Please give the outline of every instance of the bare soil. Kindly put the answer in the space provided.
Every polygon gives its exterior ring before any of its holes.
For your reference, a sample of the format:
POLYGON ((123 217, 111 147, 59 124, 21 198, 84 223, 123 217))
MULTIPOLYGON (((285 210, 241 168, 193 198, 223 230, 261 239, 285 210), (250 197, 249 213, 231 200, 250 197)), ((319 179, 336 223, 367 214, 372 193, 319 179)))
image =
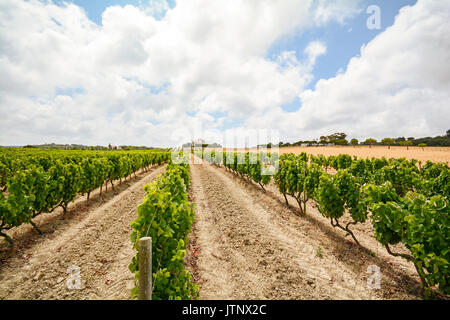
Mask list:
MULTIPOLYGON (((390 256, 374 238, 370 223, 354 226, 355 232, 363 247, 358 246, 344 232, 334 229, 326 219, 321 216, 310 202, 306 216, 300 216, 293 199, 289 199, 292 206, 286 206, 282 196, 272 184, 265 192, 257 185, 241 179, 225 169, 206 164, 191 165, 191 196, 196 203, 196 220, 188 247, 186 262, 195 282, 200 285, 200 299, 420 299, 419 284, 413 265, 399 258, 390 256), (374 269, 380 268, 380 289, 371 288, 367 281, 374 278, 374 269)), ((405 249, 397 247, 397 252, 405 249)))
POLYGON ((164 171, 165 166, 150 169, 150 172, 143 172, 115 187, 114 191, 108 186, 108 192, 100 197, 98 189, 92 194, 89 206, 86 205, 85 197, 79 198, 69 208, 68 214, 64 217, 61 210, 39 216, 34 220, 45 234, 39 235, 27 224, 9 231, 15 242, 13 249, 4 243, 0 247, 0 299, 130 299, 130 293, 133 283, 134 276, 127 267, 135 254, 130 238, 131 231, 130 222, 137 217, 137 205, 142 202, 145 195, 143 187, 164 171), (68 289, 67 282, 71 285, 76 284, 74 271, 77 266, 80 271, 80 289, 68 289))
MULTIPOLYGON (((200 285, 200 299, 420 299, 419 284, 413 265, 401 259, 390 256, 373 237, 373 231, 370 223, 355 225, 354 230, 363 247, 359 247, 343 232, 332 227, 329 222, 319 214, 313 203, 309 203, 307 215, 300 216, 293 199, 289 199, 291 206, 285 206, 283 198, 274 185, 269 185, 264 192, 259 186, 239 178, 224 168, 207 164, 191 165, 191 179, 190 199, 196 202, 196 218, 188 245, 186 264, 193 275, 193 281, 200 285), (376 268, 380 269, 380 289, 371 288, 367 282, 376 268)), ((76 199, 65 218, 60 210, 40 216, 35 220, 45 234, 39 236, 28 224, 8 231, 17 244, 12 249, 5 244, 0 245, 0 299, 129 299, 134 277, 127 267, 135 254, 130 239, 131 230, 130 223, 136 216, 136 208, 146 195, 143 187, 165 170, 160 166, 127 181, 100 197, 97 190, 91 197, 91 204, 87 206, 84 198, 76 199), (80 290, 68 290, 67 283, 71 275, 67 269, 72 266, 80 267, 81 286, 80 290)), ((395 251, 404 251, 403 247, 396 247, 395 251)))

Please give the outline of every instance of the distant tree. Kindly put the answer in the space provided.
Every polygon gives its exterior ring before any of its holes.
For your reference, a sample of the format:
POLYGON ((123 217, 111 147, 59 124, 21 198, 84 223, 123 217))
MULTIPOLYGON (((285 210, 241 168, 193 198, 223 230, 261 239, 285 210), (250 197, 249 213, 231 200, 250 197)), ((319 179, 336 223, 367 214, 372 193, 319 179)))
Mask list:
POLYGON ((354 138, 352 139, 351 139, 350 143, 354 146, 358 145, 359 142, 358 139, 354 138))
POLYGON ((412 141, 408 140, 409 141, 401 141, 400 144, 402 146, 406 146, 407 148, 407 150, 409 150, 409 146, 412 146, 413 145, 412 141))
POLYGON ((446 135, 449 139, 450 138, 450 129, 446 131, 446 135))
POLYGON ((395 140, 391 138, 384 138, 384 140, 383 138, 381 142, 383 145, 387 145, 388 147, 389 150, 390 148, 390 146, 394 144, 395 144, 395 140))
POLYGON ((332 141, 335 145, 348 145, 348 141, 345 139, 339 139, 332 141))
POLYGON ((428 145, 426 146, 450 146, 450 137, 448 137, 445 135, 441 136, 433 137, 428 137, 416 139, 413 142, 414 145, 419 145, 417 144, 424 143, 428 145))
POLYGON ((321 144, 322 143, 324 144, 329 143, 335 143, 336 140, 341 140, 346 138, 347 136, 347 134, 343 133, 335 133, 328 136, 321 136, 319 140, 321 144))
POLYGON ((422 148, 423 151, 424 149, 427 145, 426 143, 421 143, 417 145, 419 146, 418 147, 422 148))
POLYGON ((395 141, 397 144, 401 144, 399 143, 407 140, 403 137, 398 137, 400 138, 395 139, 395 141))
POLYGON ((412 137, 408 137, 407 141, 408 139, 408 141, 412 141, 416 138, 412 137))
POLYGON ((347 134, 343 133, 335 133, 329 136, 328 137, 329 140, 338 140, 345 139, 347 136, 347 134))
POLYGON ((377 142, 377 140, 373 138, 369 138, 364 141, 364 145, 369 145, 370 148, 371 146, 376 144, 377 142))

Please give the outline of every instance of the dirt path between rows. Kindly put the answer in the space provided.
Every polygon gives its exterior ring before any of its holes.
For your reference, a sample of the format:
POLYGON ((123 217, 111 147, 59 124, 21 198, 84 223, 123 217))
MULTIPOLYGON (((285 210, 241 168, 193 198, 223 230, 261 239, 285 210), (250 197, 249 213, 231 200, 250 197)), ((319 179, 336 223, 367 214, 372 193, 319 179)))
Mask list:
POLYGON ((0 299, 130 299, 130 291, 133 286, 134 275, 127 268, 135 254, 130 239, 131 230, 130 222, 136 218, 138 204, 142 202, 145 195, 143 187, 164 171, 165 167, 161 166, 139 174, 136 178, 127 181, 116 187, 114 192, 110 191, 102 198, 95 192, 88 208, 82 198, 72 205, 67 217, 63 218, 61 211, 41 218, 38 222, 45 233, 41 236, 34 235, 29 225, 22 227, 14 238, 17 243, 14 249, 2 247, 0 251, 0 299))
POLYGON ((322 220, 310 205, 307 217, 299 217, 294 207, 287 207, 273 189, 263 192, 260 188, 237 177, 223 168, 217 168, 213 164, 191 165, 192 186, 190 195, 196 203, 196 221, 190 239, 187 256, 188 267, 193 275, 193 280, 200 285, 200 299, 419 299, 417 278, 414 273, 414 268, 398 258, 390 257, 378 250, 376 241, 365 230, 366 226, 361 226, 357 233, 369 250, 361 249, 342 233, 332 228, 326 220, 322 220), (380 288, 376 289, 376 271, 378 267, 380 271, 380 288))

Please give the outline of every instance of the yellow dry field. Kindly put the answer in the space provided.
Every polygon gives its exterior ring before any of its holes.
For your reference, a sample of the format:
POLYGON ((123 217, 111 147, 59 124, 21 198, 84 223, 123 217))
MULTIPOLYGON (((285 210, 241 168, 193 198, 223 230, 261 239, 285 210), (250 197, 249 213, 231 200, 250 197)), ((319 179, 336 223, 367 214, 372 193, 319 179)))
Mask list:
POLYGON ((370 147, 366 146, 333 146, 331 147, 287 147, 278 149, 280 154, 287 153, 291 153, 298 154, 302 152, 305 152, 309 154, 317 155, 322 154, 326 156, 343 154, 347 154, 361 158, 373 158, 371 157, 379 158, 383 157, 390 158, 399 158, 416 159, 425 163, 428 160, 435 162, 450 162, 450 147, 427 147, 423 149, 418 147, 398 147, 374 146, 370 147))
MULTIPOLYGON (((326 156, 344 154, 348 154, 352 156, 356 156, 359 158, 373 158, 371 157, 379 158, 383 157, 390 158, 399 158, 416 159, 425 163, 428 160, 435 162, 443 162, 450 163, 450 147, 425 147, 424 149, 417 147, 410 147, 407 149, 406 147, 394 146, 389 148, 386 146, 371 146, 373 147, 365 146, 331 146, 327 147, 323 146, 315 147, 285 147, 279 148, 279 154, 290 153, 298 154, 302 152, 309 154, 317 155, 322 154, 326 156)), ((246 151, 243 149, 236 149, 240 151, 246 151)), ((231 152, 234 149, 230 149, 231 152)))

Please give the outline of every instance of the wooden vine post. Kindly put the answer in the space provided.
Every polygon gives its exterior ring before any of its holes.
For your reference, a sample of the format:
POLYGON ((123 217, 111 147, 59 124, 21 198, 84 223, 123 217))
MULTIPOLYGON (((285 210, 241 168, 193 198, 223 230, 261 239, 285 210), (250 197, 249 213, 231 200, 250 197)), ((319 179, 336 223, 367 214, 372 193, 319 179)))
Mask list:
POLYGON ((144 237, 139 240, 139 300, 152 300, 152 237, 144 237))

